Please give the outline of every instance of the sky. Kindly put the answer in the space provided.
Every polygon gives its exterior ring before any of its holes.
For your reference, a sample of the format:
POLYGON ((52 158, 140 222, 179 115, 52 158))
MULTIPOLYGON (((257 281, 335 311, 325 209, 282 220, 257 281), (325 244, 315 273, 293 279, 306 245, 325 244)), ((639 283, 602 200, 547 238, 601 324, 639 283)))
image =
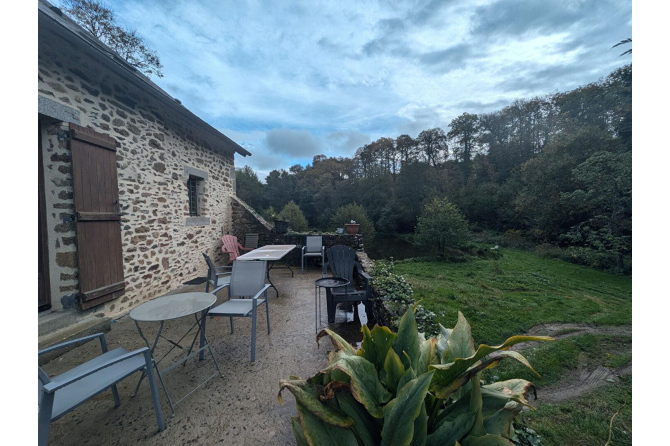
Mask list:
POLYGON ((162 59, 164 78, 151 78, 187 108, 252 153, 251 157, 236 156, 236 166, 250 165, 263 181, 269 171, 312 162, 313 155, 352 156, 358 148, 383 136, 394 138, 405 133, 415 138, 421 131, 439 126, 446 131, 451 120, 464 112, 483 113, 500 109, 517 99, 564 91, 601 79, 618 67, 631 62, 633 56, 620 56, 630 45, 611 48, 614 44, 632 36, 632 0, 544 1, 537 0, 299 1, 235 1, 105 0, 105 5, 115 11, 118 24, 135 30, 162 59))

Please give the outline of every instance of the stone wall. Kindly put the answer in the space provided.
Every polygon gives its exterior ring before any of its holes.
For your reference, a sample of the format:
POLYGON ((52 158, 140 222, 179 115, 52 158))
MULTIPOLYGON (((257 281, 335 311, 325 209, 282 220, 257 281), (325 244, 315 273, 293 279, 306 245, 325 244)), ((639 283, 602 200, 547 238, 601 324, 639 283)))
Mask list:
MULTIPOLYGON (((71 109, 73 116, 78 114, 82 125, 113 137, 120 144, 117 151, 117 166, 122 221, 122 243, 126 291, 122 297, 90 310, 97 314, 120 315, 145 300, 161 295, 180 286, 186 281, 206 274, 206 266, 201 253, 206 252, 218 262, 224 261, 220 248, 220 237, 230 231, 233 153, 213 147, 200 137, 193 127, 181 122, 180 116, 161 107, 159 101, 80 53, 66 42, 40 38, 39 42, 38 91, 41 96, 71 109), (188 217, 187 181, 189 171, 205 172, 207 177, 199 190, 201 217, 188 217)), ((41 116, 48 230, 52 311, 76 306, 78 290, 74 212, 70 155, 67 144, 67 124, 41 116)))

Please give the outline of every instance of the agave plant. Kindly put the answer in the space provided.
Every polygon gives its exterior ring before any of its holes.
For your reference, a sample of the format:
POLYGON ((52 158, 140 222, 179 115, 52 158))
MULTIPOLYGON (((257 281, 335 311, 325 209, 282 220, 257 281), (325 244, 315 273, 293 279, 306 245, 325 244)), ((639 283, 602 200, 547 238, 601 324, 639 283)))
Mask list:
POLYGON ((335 348, 330 354, 326 367, 306 381, 296 377, 281 381, 278 399, 282 404, 282 391, 287 388, 295 397, 298 416, 291 419, 298 446, 386 445, 391 446, 409 445, 486 446, 511 445, 512 422, 525 405, 530 407, 525 395, 534 387, 530 381, 516 379, 484 385, 480 383, 479 373, 509 358, 519 361, 536 373, 522 355, 508 348, 521 342, 554 340, 543 336, 513 336, 499 346, 475 345, 469 324, 459 311, 457 325, 452 330, 439 326, 440 335, 427 339, 418 332, 414 313, 416 306, 407 311, 401 319, 396 334, 386 327, 376 325, 371 331, 364 325, 362 346, 357 350, 335 333, 325 328, 317 336, 317 341, 328 334, 335 348))

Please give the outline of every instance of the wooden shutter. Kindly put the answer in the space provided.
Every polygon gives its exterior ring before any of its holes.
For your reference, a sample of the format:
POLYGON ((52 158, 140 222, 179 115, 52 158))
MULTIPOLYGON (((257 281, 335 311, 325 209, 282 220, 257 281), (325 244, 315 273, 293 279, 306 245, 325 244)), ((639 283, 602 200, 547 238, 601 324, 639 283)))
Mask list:
POLYGON ((108 136, 74 124, 70 124, 70 146, 72 159, 74 199, 75 205, 79 277, 80 300, 82 309, 87 309, 119 297, 124 293, 125 288, 123 264, 118 184, 116 162, 116 141, 108 136))

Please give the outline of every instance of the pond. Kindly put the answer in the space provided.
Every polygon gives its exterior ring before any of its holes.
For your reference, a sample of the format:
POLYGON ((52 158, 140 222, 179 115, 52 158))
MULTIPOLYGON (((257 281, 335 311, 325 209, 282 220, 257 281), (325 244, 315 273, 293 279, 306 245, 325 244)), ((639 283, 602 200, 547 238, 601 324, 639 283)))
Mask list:
POLYGON ((387 259, 391 257, 396 260, 400 260, 414 257, 418 257, 428 255, 428 253, 402 238, 394 236, 378 236, 369 243, 364 242, 364 248, 369 257, 374 260, 387 259))

